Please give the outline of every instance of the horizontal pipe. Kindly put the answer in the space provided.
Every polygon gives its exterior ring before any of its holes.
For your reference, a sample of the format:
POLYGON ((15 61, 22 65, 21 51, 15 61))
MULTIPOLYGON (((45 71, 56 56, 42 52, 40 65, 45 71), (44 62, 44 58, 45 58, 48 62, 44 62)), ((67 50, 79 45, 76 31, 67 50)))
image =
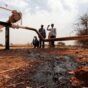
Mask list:
POLYGON ((75 36, 65 37, 55 38, 49 39, 45 39, 45 42, 49 41, 53 41, 51 40, 56 41, 63 41, 76 40, 88 40, 88 35, 82 35, 80 36, 75 36))
POLYGON ((75 40, 88 40, 88 35, 75 36, 65 37, 56 38, 48 39, 44 39, 43 37, 36 29, 28 27, 23 27, 19 26, 19 28, 30 30, 35 31, 38 35, 43 41, 48 42, 53 40, 54 41, 62 41, 75 40))
POLYGON ((4 27, 8 26, 11 27, 11 24, 9 23, 0 21, 0 25, 4 26, 4 27))
POLYGON ((14 28, 18 28, 30 30, 34 31, 38 34, 39 38, 40 38, 44 41, 46 42, 53 41, 62 41, 75 40, 88 40, 88 35, 75 36, 65 37, 56 38, 48 39, 44 39, 42 35, 34 28, 27 27, 23 26, 13 25, 9 24, 10 23, 2 22, 0 20, 0 24, 4 26, 8 26, 13 27, 14 26, 14 28))

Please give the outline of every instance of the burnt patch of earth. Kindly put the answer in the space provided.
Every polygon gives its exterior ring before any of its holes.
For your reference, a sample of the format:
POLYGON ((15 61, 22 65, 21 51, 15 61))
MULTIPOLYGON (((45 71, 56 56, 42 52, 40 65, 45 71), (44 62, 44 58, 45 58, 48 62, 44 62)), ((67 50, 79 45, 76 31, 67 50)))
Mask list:
POLYGON ((44 62, 39 66, 38 66, 37 70, 35 74, 32 78, 32 79, 34 82, 35 83, 31 86, 34 88, 72 88, 72 86, 70 82, 70 78, 73 77, 67 73, 71 70, 72 70, 76 69, 78 66, 78 65, 73 56, 63 55, 64 56, 60 55, 56 55, 47 53, 44 53, 40 52, 39 54, 38 50, 36 53, 32 52, 31 52, 29 56, 37 60, 38 59, 44 62))

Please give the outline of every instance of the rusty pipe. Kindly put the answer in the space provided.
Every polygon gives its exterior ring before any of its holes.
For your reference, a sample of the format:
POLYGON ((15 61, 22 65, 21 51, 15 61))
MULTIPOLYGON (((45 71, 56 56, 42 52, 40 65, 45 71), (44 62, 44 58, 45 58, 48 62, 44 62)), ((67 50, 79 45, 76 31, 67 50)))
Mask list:
POLYGON ((62 41, 75 40, 88 40, 88 35, 75 36, 65 37, 55 38, 47 39, 43 38, 43 37, 35 28, 25 27, 21 26, 17 26, 20 28, 30 30, 35 31, 42 40, 46 42, 53 41, 62 41))
POLYGON ((7 26, 14 28, 18 28, 30 30, 35 31, 42 40, 46 42, 53 41, 62 41, 75 40, 88 40, 88 35, 75 36, 65 37, 56 38, 48 39, 44 39, 42 35, 34 28, 23 26, 15 25, 4 22, 1 22, 0 20, 0 25, 7 26))

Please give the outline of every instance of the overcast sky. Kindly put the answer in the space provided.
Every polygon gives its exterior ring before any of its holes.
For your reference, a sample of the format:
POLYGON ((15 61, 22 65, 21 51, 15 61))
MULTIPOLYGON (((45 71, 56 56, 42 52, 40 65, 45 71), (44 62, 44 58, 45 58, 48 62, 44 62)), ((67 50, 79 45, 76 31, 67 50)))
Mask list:
MULTIPOLYGON (((74 24, 77 23, 79 16, 81 16, 86 13, 88 13, 88 0, 0 0, 0 6, 5 7, 7 4, 7 8, 14 10, 15 9, 22 12, 23 14, 23 25, 36 28, 38 30, 41 24, 42 24, 45 26, 45 30, 47 26, 48 25, 52 23, 54 23, 57 30, 57 37, 68 36, 72 36, 76 33, 72 32, 74 29, 74 24)), ((31 42, 33 38, 33 37, 37 34, 31 31, 25 30, 18 29, 20 30, 14 29, 16 30, 12 29, 11 28, 10 35, 10 43, 16 44, 20 44, 31 43, 31 42)), ((11 15, 11 12, 10 12, 0 9, 0 20, 3 21, 7 21, 9 16, 11 15)), ((4 44, 5 42, 5 31, 3 28, 3 32, 0 32, 0 43, 4 44)), ((67 44, 72 44, 71 42, 67 42, 67 44)), ((21 22, 17 23, 17 24, 21 24, 19 23, 21 22)), ((48 36, 48 31, 47 34, 48 36)))

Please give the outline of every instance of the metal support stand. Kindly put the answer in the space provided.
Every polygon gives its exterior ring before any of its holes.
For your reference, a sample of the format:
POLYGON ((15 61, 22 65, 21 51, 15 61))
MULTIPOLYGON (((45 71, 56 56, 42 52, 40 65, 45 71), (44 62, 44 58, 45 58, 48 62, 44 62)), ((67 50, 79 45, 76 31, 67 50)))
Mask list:
POLYGON ((11 26, 11 24, 9 23, 0 21, 0 25, 3 25, 5 28, 5 50, 9 50, 10 49, 9 40, 9 29, 11 26))
POLYGON ((9 26, 6 26, 5 29, 6 29, 5 32, 5 49, 8 50, 10 49, 9 42, 9 26))

